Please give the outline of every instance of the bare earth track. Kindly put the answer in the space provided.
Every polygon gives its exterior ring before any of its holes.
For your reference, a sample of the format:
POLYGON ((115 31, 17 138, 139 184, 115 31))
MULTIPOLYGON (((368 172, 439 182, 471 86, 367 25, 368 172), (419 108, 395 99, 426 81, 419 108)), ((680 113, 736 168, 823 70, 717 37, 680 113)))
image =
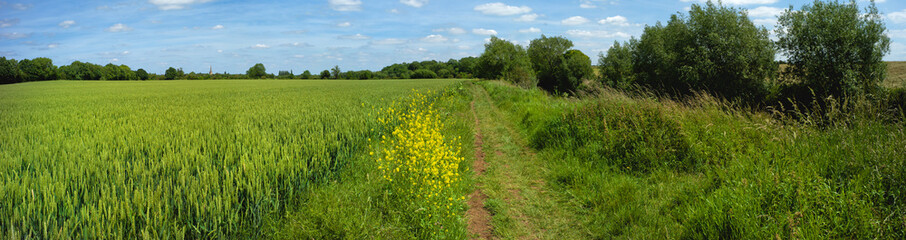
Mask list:
MULTIPOLYGON (((481 190, 481 184, 477 183, 475 188, 470 195, 467 203, 469 208, 466 213, 468 220, 468 231, 473 237, 477 236, 477 239, 492 239, 491 217, 490 212, 485 208, 484 203, 487 197, 481 190)), ((483 142, 480 127, 480 122, 475 110, 474 101, 470 103, 475 123, 475 135, 474 139, 475 157, 472 168, 476 177, 481 177, 486 170, 488 164, 484 161, 483 142)))

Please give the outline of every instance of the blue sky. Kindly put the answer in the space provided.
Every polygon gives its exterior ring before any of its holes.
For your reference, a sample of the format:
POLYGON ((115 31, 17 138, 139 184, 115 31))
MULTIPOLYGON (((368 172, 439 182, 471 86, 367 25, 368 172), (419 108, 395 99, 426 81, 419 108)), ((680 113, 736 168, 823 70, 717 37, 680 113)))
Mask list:
MULTIPOLYGON (((217 72, 242 73, 256 63, 264 63, 270 73, 285 70, 318 72, 338 64, 344 70, 376 70, 393 63, 479 56, 490 34, 527 46, 529 41, 542 35, 564 36, 572 40, 578 49, 595 59, 598 53, 607 49, 615 41, 626 41, 632 36, 639 36, 644 26, 666 21, 672 13, 686 11, 691 4, 703 2, 698 0, 577 0, 559 1, 455 0, 326 0, 304 1, 163 0, 91 1, 47 0, 0 0, 0 55, 13 58, 49 57, 59 66, 77 60, 101 64, 114 63, 161 73, 169 66, 182 67, 185 71, 207 72, 210 66, 217 72)), ((892 40, 891 51, 885 60, 906 60, 906 1, 885 0, 876 2, 885 19, 892 40)), ((751 0, 725 0, 725 4, 748 9, 753 22, 772 29, 778 12, 792 5, 797 9, 809 1, 751 0)))

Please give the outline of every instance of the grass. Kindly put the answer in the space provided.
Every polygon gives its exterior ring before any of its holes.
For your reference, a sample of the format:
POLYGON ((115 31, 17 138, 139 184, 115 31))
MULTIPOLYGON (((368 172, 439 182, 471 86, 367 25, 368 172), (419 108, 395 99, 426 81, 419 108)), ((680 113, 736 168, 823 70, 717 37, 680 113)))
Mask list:
POLYGON ((887 62, 888 66, 887 75, 888 73, 887 79, 881 84, 888 88, 906 88, 906 61, 894 61, 892 62, 887 62))
POLYGON ((579 222, 589 230, 584 238, 679 238, 702 239, 728 238, 737 239, 798 238, 867 238, 897 239, 906 237, 906 187, 906 134, 903 123, 890 123, 870 118, 859 118, 846 124, 822 127, 779 121, 768 114, 740 110, 707 96, 681 103, 644 97, 630 97, 616 91, 607 91, 599 96, 580 100, 549 97, 539 90, 523 90, 496 82, 482 82, 492 99, 519 127, 521 132, 548 163, 551 172, 545 177, 557 190, 570 196, 579 222))
MULTIPOLYGON (((458 81, 444 80, 327 81, 224 81, 79 82, 73 81, 34 82, 0 86, 0 212, 0 234, 12 238, 203 238, 264 237, 272 238, 323 237, 413 238, 421 234, 411 219, 400 218, 401 208, 388 203, 385 184, 375 177, 374 157, 367 154, 383 147, 367 140, 389 132, 394 126, 377 122, 378 108, 407 97, 413 89, 421 91, 440 91, 438 114, 449 114, 461 96, 449 87, 458 81)), ((468 134, 468 126, 450 117, 446 132, 468 134)))

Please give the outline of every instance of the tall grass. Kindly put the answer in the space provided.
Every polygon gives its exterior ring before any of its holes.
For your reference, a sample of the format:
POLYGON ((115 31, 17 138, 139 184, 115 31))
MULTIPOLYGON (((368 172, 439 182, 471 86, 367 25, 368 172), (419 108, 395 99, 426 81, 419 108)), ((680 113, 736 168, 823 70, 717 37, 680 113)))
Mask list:
POLYGON ((595 98, 565 99, 548 97, 540 92, 522 90, 493 82, 482 83, 501 109, 506 110, 544 157, 553 163, 550 178, 560 190, 582 206, 577 211, 588 217, 582 220, 591 231, 588 238, 680 238, 703 239, 725 238, 740 239, 795 238, 869 238, 898 239, 906 237, 906 140, 903 123, 875 118, 870 114, 840 116, 847 124, 812 124, 779 120, 771 114, 738 109, 705 95, 682 103, 643 97, 629 97, 617 91, 606 91, 595 98))
POLYGON ((312 193, 342 179, 344 169, 368 161, 369 139, 380 136, 382 124, 368 114, 378 114, 370 106, 378 106, 408 95, 411 89, 436 90, 448 85, 451 81, 325 81, 87 82, 55 81, 0 86, 0 221, 0 234, 12 238, 205 238, 259 237, 278 228, 282 217, 298 212, 297 208, 311 203, 312 193))

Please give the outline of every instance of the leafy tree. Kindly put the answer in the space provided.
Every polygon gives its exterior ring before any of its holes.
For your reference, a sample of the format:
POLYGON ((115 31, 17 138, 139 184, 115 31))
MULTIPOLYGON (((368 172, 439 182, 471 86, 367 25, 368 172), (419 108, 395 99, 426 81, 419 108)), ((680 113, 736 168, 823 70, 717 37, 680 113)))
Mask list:
POLYGON ((6 57, 0 57, 0 84, 15 83, 21 81, 20 76, 18 65, 18 61, 14 59, 6 59, 6 57))
POLYGON ((305 70, 300 76, 300 79, 311 79, 312 77, 312 75, 310 71, 309 70, 305 70))
POLYGON ((139 69, 135 71, 135 75, 136 75, 138 79, 136 80, 147 80, 149 79, 149 75, 145 70, 140 68, 141 69, 139 69))
POLYGON ((20 72, 21 79, 24 81, 32 81, 51 80, 55 80, 56 78, 57 67, 53 65, 52 60, 48 58, 39 57, 31 60, 25 59, 21 60, 18 65, 20 72))
POLYGON ((267 76, 266 70, 265 66, 261 63, 257 63, 246 72, 246 75, 251 79, 259 79, 264 77, 267 76))
POLYGON ((426 69, 419 69, 414 71, 414 74, 411 75, 410 78, 415 79, 430 79, 437 78, 437 74, 434 72, 430 70, 426 69))
POLYGON ((138 80, 137 76, 128 66, 124 65, 120 65, 118 66, 111 63, 104 66, 102 74, 102 80, 138 80))
POLYGON ((452 72, 448 69, 447 69, 443 68, 445 69, 441 69, 437 72, 437 76, 440 78, 453 78, 454 76, 452 72))
POLYGON ((580 84, 582 80, 591 78, 594 74, 590 58, 579 50, 568 50, 564 55, 564 63, 567 81, 565 82, 570 86, 561 86, 561 88, 571 87, 573 91, 580 84))
POLYGON ((542 34, 541 38, 535 39, 531 41, 528 49, 528 55, 531 60, 532 67, 537 75, 539 87, 549 91, 568 92, 573 91, 578 84, 570 81, 569 76, 570 75, 564 67, 564 54, 574 45, 571 41, 563 37, 548 37, 542 34))
POLYGON ((169 80, 173 80, 178 78, 179 76, 177 69, 173 68, 174 67, 169 67, 165 72, 165 78, 163 79, 169 80))
POLYGON ((320 74, 320 78, 322 79, 326 79, 330 78, 331 74, 329 70, 323 70, 320 74))
POLYGON ((621 44, 615 41, 613 45, 608 50, 606 56, 603 53, 599 54, 599 68, 601 81, 606 85, 617 88, 625 88, 633 83, 632 64, 632 47, 630 43, 625 43, 621 44))
POLYGON ((279 71, 278 74, 277 78, 280 79, 290 79, 294 78, 294 75, 289 71, 279 71))
POLYGON ((537 81, 533 72, 529 58, 524 48, 511 42, 492 36, 489 43, 485 44, 485 51, 477 60, 478 76, 485 79, 498 79, 503 78, 508 81, 512 82, 523 87, 534 87, 537 81))
POLYGON ((331 73, 333 78, 335 79, 339 79, 340 77, 341 71, 337 64, 335 67, 331 69, 331 73))
POLYGON ((777 43, 782 54, 787 55, 789 66, 783 74, 814 93, 818 99, 823 99, 829 96, 843 97, 877 93, 880 88, 880 83, 886 76, 886 65, 882 60, 883 56, 889 52, 890 39, 885 33, 886 29, 876 5, 872 1, 864 12, 860 11, 855 1, 847 3, 814 1, 814 3, 805 5, 798 11, 789 8, 779 16, 776 32, 779 39, 777 43))
POLYGON ((704 90, 726 98, 747 100, 751 102, 760 101, 766 93, 765 80, 769 79, 778 67, 774 62, 775 51, 766 29, 757 27, 748 18, 745 11, 708 2, 704 7, 695 3, 687 16, 673 15, 666 26, 659 25, 646 27, 633 53, 633 67, 637 82, 667 93, 685 95, 697 90, 704 90))
POLYGON ((96 64, 88 63, 84 63, 79 61, 75 61, 69 65, 61 66, 58 70, 58 74, 60 79, 77 80, 100 80, 102 73, 102 66, 96 64))

